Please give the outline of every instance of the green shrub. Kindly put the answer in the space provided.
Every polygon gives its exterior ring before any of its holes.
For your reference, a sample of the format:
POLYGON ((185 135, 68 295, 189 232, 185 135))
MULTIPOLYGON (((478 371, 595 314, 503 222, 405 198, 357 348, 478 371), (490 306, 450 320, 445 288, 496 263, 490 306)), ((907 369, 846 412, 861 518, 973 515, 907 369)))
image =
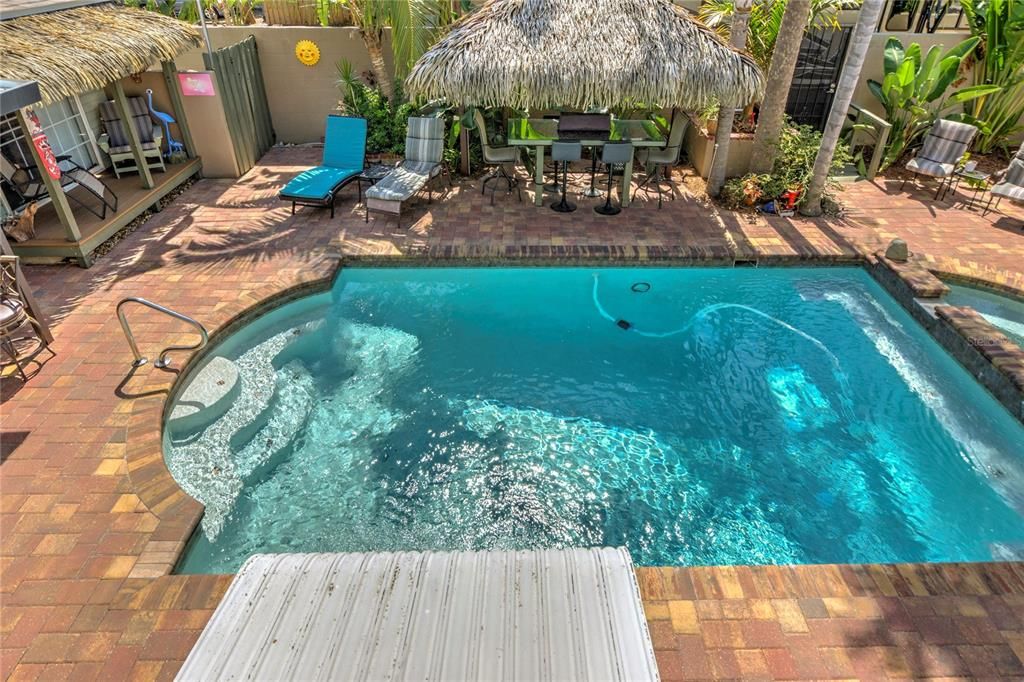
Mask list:
POLYGON ((337 65, 339 78, 338 85, 342 95, 340 109, 347 115, 363 117, 367 120, 367 153, 375 153, 404 154, 404 145, 408 117, 416 115, 417 107, 412 103, 405 101, 400 85, 396 85, 394 101, 389 101, 378 87, 369 86, 356 76, 352 64, 342 59, 337 65))
MULTIPOLYGON (((798 204, 802 203, 805 188, 813 173, 813 165, 821 144, 822 133, 807 125, 796 125, 788 120, 781 133, 777 144, 778 152, 771 172, 764 174, 750 174, 727 181, 722 190, 722 201, 729 207, 751 206, 779 198, 783 193, 792 190, 800 193, 798 204)), ((851 159, 847 144, 841 141, 837 146, 832 165, 832 172, 842 169, 851 159)), ((832 182, 826 189, 827 198, 832 199, 829 195, 835 188, 832 182)))
POLYGON ((884 77, 881 83, 870 79, 867 87, 885 108, 885 118, 892 126, 880 169, 884 170, 896 162, 923 137, 936 119, 945 117, 956 120, 963 120, 984 130, 988 128, 984 122, 961 114, 946 115, 954 105, 969 102, 999 91, 1001 86, 986 84, 964 87, 951 94, 946 94, 961 78, 962 66, 979 43, 979 38, 973 36, 944 52, 940 46, 932 46, 925 55, 920 44, 912 42, 905 50, 899 38, 889 37, 884 50, 884 77))

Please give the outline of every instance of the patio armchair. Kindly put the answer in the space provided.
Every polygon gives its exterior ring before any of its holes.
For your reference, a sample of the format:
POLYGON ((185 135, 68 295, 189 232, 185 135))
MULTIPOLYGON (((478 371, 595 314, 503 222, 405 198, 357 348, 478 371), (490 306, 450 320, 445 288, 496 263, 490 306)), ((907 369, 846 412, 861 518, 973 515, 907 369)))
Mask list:
MULTIPOLYGON (((914 158, 906 164, 906 168, 915 174, 915 178, 920 175, 937 178, 940 180, 935 199, 939 200, 952 183, 958 162, 969 149, 978 130, 974 125, 941 119, 934 123, 925 138, 923 145, 914 158)), ((901 192, 906 184, 905 178, 900 188, 901 192)))
POLYGON ((690 121, 686 114, 678 110, 673 113, 666 147, 659 148, 642 148, 637 151, 636 157, 643 165, 647 174, 645 178, 637 189, 647 189, 652 180, 658 192, 658 208, 662 208, 662 179, 668 181, 670 198, 675 200, 674 186, 671 179, 670 169, 678 164, 681 154, 683 138, 690 121))
MULTIPOLYGON (((518 156, 518 148, 513 146, 495 147, 491 146, 485 119, 479 109, 474 109, 474 116, 478 131, 480 135, 484 164, 492 167, 491 171, 482 183, 481 194, 485 193, 488 184, 502 179, 506 182, 509 195, 514 187, 517 191, 518 198, 521 202, 521 191, 519 185, 519 180, 515 175, 515 166, 518 156), (511 174, 504 169, 508 164, 513 169, 511 174)), ((496 187, 492 187, 491 202, 493 206, 496 187)))
POLYGON ((0 350, 9 357, 16 367, 23 381, 28 381, 22 362, 22 354, 16 344, 24 338, 15 338, 14 334, 27 324, 31 326, 40 344, 36 351, 46 348, 50 353, 55 355, 41 330, 41 324, 29 314, 28 307, 20 291, 18 284, 19 257, 10 255, 0 255, 0 350))
MULTIPOLYGON (((366 191, 366 222, 371 210, 393 214, 400 221, 402 204, 427 186, 428 192, 428 202, 432 200, 432 192, 429 183, 446 171, 442 163, 444 144, 444 121, 439 117, 410 117, 408 121, 404 160, 386 176, 366 191)), ((449 186, 452 181, 449 174, 449 186)))
POLYGON ((296 205, 318 207, 329 207, 333 219, 335 199, 340 190, 359 176, 364 170, 367 129, 367 123, 365 118, 331 114, 326 119, 322 161, 320 165, 302 172, 290 181, 279 193, 279 198, 291 202, 293 215, 296 205))
MULTIPOLYGON (((129 134, 116 103, 112 100, 99 104, 100 117, 104 130, 97 142, 101 149, 110 157, 112 170, 119 179, 123 173, 140 172, 131 149, 129 134)), ((142 97, 131 97, 126 99, 132 118, 131 122, 139 138, 148 167, 152 169, 166 170, 161 149, 163 134, 161 127, 151 119, 147 104, 142 97)))
MULTIPOLYGON (((104 181, 79 165, 66 155, 56 157, 61 169, 61 177, 58 182, 64 189, 70 189, 73 184, 84 189, 98 200, 100 204, 99 211, 70 192, 66 192, 66 196, 101 219, 105 219, 108 207, 116 213, 118 206, 118 199, 116 195, 104 181)), ((38 168, 18 165, 0 153, 0 174, 9 185, 22 205, 49 197, 38 168)))
POLYGON ((997 208, 1002 199, 1006 198, 1015 203, 1024 204, 1024 145, 1021 145, 1007 168, 996 176, 998 182, 990 190, 990 199, 983 213, 987 213, 991 205, 991 198, 995 197, 996 201, 994 208, 997 208))

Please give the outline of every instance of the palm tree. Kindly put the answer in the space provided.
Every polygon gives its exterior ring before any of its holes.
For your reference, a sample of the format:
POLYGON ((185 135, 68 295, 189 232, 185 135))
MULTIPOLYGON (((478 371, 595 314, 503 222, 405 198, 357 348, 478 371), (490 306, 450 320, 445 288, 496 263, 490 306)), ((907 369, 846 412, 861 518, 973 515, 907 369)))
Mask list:
POLYGON ((389 100, 394 99, 394 84, 388 72, 384 56, 383 43, 384 28, 390 27, 396 78, 403 78, 415 62, 436 40, 441 32, 455 20, 455 11, 451 0, 344 0, 369 55, 371 68, 376 84, 389 100))
POLYGON ((851 38, 847 56, 823 135, 821 145, 816 156, 811 179, 806 191, 804 202, 800 210, 803 215, 816 216, 822 213, 821 199, 835 152, 855 89, 858 83, 867 52, 884 4, 884 0, 864 0, 851 38))
POLYGON ((811 9, 811 0, 788 0, 779 30, 767 77, 766 93, 761 105, 751 155, 750 172, 765 173, 770 171, 775 159, 778 139, 783 125, 786 105, 800 48, 811 9))
MULTIPOLYGON (((752 7, 750 13, 749 31, 747 35, 746 47, 761 68, 768 71, 787 5, 787 0, 758 0, 752 7)), ((698 17, 703 23, 717 32, 725 39, 729 39, 729 27, 736 10, 734 0, 704 0, 698 11, 698 17)), ((842 7, 843 0, 811 0, 809 25, 816 28, 825 27, 838 28, 838 14, 842 7)))
MULTIPOLYGON (((735 114, 736 102, 722 101, 720 104, 716 134, 714 153, 707 183, 707 191, 710 196, 718 197, 724 184, 728 158, 728 153, 735 114)), ((735 0, 735 14, 733 15, 730 36, 730 41, 733 46, 739 49, 744 48, 749 23, 752 0, 735 0)))

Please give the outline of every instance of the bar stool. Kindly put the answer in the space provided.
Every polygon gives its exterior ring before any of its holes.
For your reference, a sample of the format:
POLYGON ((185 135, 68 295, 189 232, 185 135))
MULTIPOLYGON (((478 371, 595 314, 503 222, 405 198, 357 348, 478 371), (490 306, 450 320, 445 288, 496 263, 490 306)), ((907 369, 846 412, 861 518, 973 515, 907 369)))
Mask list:
POLYGON ((612 204, 611 198, 613 179, 613 165, 618 164, 624 164, 631 160, 633 155, 633 145, 629 142, 608 142, 603 146, 601 160, 608 168, 607 196, 605 204, 594 207, 595 212, 604 215, 615 215, 621 212, 621 205, 617 206, 612 204))
POLYGON ((580 160, 582 156, 582 144, 578 142, 569 142, 553 141, 551 149, 552 159, 556 164, 556 183, 557 181, 557 164, 562 163, 562 174, 561 197, 560 201, 554 202, 550 206, 552 210, 564 213, 576 211, 577 207, 574 203, 567 201, 567 171, 571 162, 580 160))

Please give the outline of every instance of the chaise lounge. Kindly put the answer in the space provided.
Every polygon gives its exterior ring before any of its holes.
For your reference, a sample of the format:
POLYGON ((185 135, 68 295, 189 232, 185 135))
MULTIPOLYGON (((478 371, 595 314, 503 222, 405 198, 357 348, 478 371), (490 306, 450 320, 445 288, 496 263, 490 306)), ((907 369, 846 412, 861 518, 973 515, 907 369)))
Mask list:
MULTIPOLYGON (((408 124, 405 148, 405 158, 396 168, 366 191, 366 222, 371 210, 392 214, 400 221, 401 205, 412 197, 443 172, 442 160, 444 145, 444 124, 442 119, 433 117, 413 117, 408 119, 408 124)), ((429 193, 428 201, 432 200, 429 193)))
POLYGON ((279 193, 279 199, 292 202, 292 215, 297 205, 316 207, 330 207, 333 219, 335 198, 341 189, 360 175, 364 169, 367 123, 363 118, 331 114, 327 117, 322 161, 321 165, 302 172, 290 181, 279 193))
MULTIPOLYGON (((72 185, 77 185, 97 199, 100 204, 97 208, 82 200, 70 191, 66 192, 66 196, 101 219, 105 219, 107 209, 117 212, 118 198, 104 181, 79 165, 68 155, 56 156, 61 172, 61 177, 57 182, 66 190, 70 190, 72 185)), ((13 190, 20 206, 47 198, 49 195, 39 171, 35 168, 16 164, 4 155, 0 154, 0 174, 13 190)))
POLYGON ((1021 145, 1007 168, 996 176, 999 181, 990 189, 990 198, 984 212, 986 213, 991 209, 992 198, 996 199, 995 208, 997 208, 1002 199, 1006 198, 1012 202, 1024 205, 1024 145, 1021 145))

